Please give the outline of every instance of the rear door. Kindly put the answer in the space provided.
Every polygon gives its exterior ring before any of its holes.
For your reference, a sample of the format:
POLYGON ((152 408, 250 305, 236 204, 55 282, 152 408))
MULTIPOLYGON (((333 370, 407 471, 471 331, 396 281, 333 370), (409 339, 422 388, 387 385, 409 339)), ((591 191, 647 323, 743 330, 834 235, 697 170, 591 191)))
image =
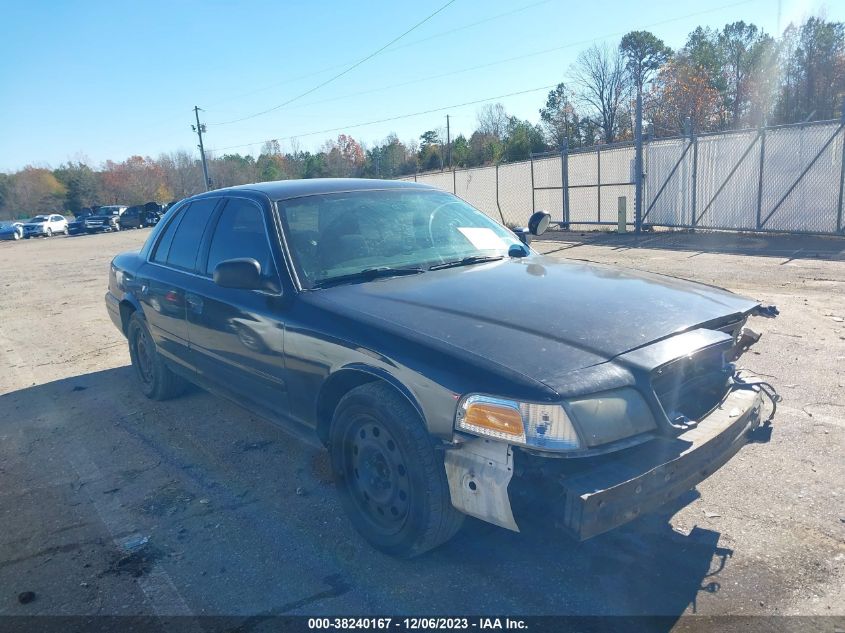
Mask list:
POLYGON ((200 375, 211 380, 221 387, 277 415, 288 415, 288 399, 285 375, 284 348, 284 312, 278 268, 270 238, 275 234, 269 208, 252 199, 229 196, 215 219, 206 252, 200 255, 201 277, 197 278, 186 298, 188 329, 193 361, 200 375), (245 290, 219 287, 212 278, 215 267, 221 262, 233 258, 253 258, 259 262, 267 288, 263 290, 245 290))
POLYGON ((203 238, 220 198, 206 198, 192 202, 171 219, 152 249, 150 259, 140 270, 136 286, 140 288, 140 300, 152 335, 160 353, 171 360, 193 370, 190 358, 185 299, 186 290, 193 285, 197 278, 197 262, 203 238))

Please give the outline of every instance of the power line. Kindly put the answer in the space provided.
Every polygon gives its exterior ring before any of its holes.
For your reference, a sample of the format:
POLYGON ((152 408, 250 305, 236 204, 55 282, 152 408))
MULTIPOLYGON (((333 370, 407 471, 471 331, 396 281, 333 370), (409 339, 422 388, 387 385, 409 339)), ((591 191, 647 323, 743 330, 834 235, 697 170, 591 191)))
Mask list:
MULTIPOLYGON (((399 46, 395 46, 383 52, 390 53, 409 47, 421 44, 437 38, 474 27, 500 18, 505 17, 551 2, 553 0, 541 0, 518 8, 491 16, 487 18, 433 34, 424 38, 405 43, 399 46)), ((255 94, 276 87, 337 69, 346 67, 348 63, 331 66, 285 79, 248 92, 238 94, 210 104, 212 106, 228 102, 232 100, 255 94)), ((211 123, 208 125, 217 125, 217 123, 211 123)))
MULTIPOLYGON (((564 45, 502 59, 475 66, 444 73, 385 87, 384 89, 389 89, 409 85, 420 82, 484 68, 491 67, 502 64, 545 54, 555 52, 576 46, 580 46, 601 40, 622 35, 619 31, 591 39, 571 43, 564 45)), ((658 26, 728 9, 756 2, 758 0, 742 0, 686 14, 640 26, 639 29, 644 30, 658 26)), ((285 83, 289 81, 293 81, 338 68, 342 66, 336 66, 301 75, 281 83, 285 83)), ((374 92, 383 89, 374 89, 351 94, 340 98, 346 98, 350 96, 357 96, 374 92)), ((330 99, 302 104, 308 106, 338 100, 339 98, 330 99)), ((451 32, 476 25, 478 23, 472 23, 451 31, 451 32)), ((540 3, 534 3, 523 8, 529 8, 540 3)), ((498 15, 499 18, 511 12, 498 15)), ((205 125, 218 125, 214 123, 208 123, 205 125)), ((417 40, 414 42, 420 42, 426 40, 417 40)), ((243 94, 253 94, 257 91, 243 94)), ((239 147, 244 147, 251 144, 246 144, 239 147)), ((293 100, 297 99, 305 95, 301 95, 293 100)), ((279 106, 273 109, 278 109, 283 106, 279 106)), ((235 121, 229 121, 228 123, 232 123, 235 121)), ((395 48, 392 50, 399 50, 395 48)))
POLYGON ((346 69, 306 91, 282 103, 265 110, 240 118, 228 121, 217 123, 213 125, 225 125, 239 122, 250 119, 272 112, 316 91, 350 72, 376 56, 413 31, 430 20, 457 0, 449 0, 432 13, 383 46, 372 53, 361 59, 346 69))
POLYGON ((218 148, 212 148, 207 150, 216 152, 262 144, 270 140, 288 140, 362 127, 440 112, 451 109, 458 108, 510 97, 517 96, 554 88, 555 84, 543 86, 515 92, 485 98, 431 109, 417 112, 394 116, 386 118, 321 130, 303 133, 284 137, 280 137, 218 148))
POLYGON ((540 0, 530 4, 522 6, 512 10, 493 15, 483 19, 470 23, 466 24, 419 39, 393 47, 389 52, 397 51, 398 50, 423 43, 441 37, 486 23, 500 18, 505 17, 551 2, 553 0, 540 0))
MULTIPOLYGON (((461 73, 493 67, 503 64, 543 55, 593 43, 598 41, 625 34, 620 32, 616 32, 594 38, 577 41, 558 46, 505 58, 481 64, 391 85, 305 103, 300 107, 308 107, 391 89, 403 87, 423 82, 455 75, 461 73)), ((751 3, 757 0, 742 0, 740 1, 644 25, 641 29, 646 29, 681 20, 721 10, 751 3)), ((295 97, 284 104, 281 104, 263 112, 240 119, 218 123, 210 123, 207 125, 224 125, 238 122, 277 110, 299 98, 295 97)), ((528 5, 528 8, 536 5, 528 5)))

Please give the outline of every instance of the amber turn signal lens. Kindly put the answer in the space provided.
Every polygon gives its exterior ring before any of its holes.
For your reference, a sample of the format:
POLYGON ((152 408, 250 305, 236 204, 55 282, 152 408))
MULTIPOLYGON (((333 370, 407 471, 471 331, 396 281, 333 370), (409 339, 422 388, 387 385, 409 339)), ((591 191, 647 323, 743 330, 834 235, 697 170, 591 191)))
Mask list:
POLYGON ((470 403, 466 410, 463 423, 484 429, 521 437, 524 433, 523 423, 520 411, 510 407, 484 402, 470 403))

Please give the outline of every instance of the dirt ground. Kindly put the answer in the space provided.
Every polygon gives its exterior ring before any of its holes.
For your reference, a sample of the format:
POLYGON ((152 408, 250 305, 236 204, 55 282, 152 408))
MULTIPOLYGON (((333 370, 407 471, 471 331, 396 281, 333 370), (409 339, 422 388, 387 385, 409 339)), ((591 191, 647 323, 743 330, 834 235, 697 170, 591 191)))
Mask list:
POLYGON ((336 500, 322 450, 290 439, 280 429, 198 389, 174 401, 153 403, 136 392, 125 340, 110 322, 103 303, 109 260, 118 252, 139 247, 148 231, 138 230, 109 234, 0 243, 0 615, 51 614, 224 614, 242 617, 287 614, 665 614, 680 629, 694 628, 695 619, 673 620, 680 615, 845 615, 845 311, 845 240, 711 235, 631 236, 555 234, 534 246, 554 256, 618 264, 716 284, 780 307, 779 319, 754 321, 765 337, 741 362, 773 382, 783 396, 769 441, 748 445, 726 466, 670 508, 580 545, 542 528, 517 534, 469 520, 455 541, 414 561, 397 561, 373 551, 355 534, 336 500), (21 605, 20 592, 34 591, 33 601, 21 605))

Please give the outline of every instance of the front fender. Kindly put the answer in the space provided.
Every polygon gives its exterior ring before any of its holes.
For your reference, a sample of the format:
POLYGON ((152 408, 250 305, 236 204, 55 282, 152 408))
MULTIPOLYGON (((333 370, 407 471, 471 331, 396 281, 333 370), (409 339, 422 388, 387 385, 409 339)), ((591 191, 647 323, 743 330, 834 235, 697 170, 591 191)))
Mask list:
POLYGON ((323 443, 327 445, 330 427, 334 412, 341 398, 352 389, 363 384, 377 380, 387 383, 405 398, 418 414, 421 420, 426 424, 426 417, 423 409, 418 399, 410 389, 400 380, 385 369, 358 362, 353 362, 345 365, 332 372, 325 380, 320 388, 316 403, 317 433, 323 443))
POLYGON ((344 366, 340 371, 355 371, 370 375, 389 384, 405 397, 420 416, 423 421, 425 421, 425 415, 422 407, 416 395, 400 380, 390 372, 382 368, 355 362, 344 366))

